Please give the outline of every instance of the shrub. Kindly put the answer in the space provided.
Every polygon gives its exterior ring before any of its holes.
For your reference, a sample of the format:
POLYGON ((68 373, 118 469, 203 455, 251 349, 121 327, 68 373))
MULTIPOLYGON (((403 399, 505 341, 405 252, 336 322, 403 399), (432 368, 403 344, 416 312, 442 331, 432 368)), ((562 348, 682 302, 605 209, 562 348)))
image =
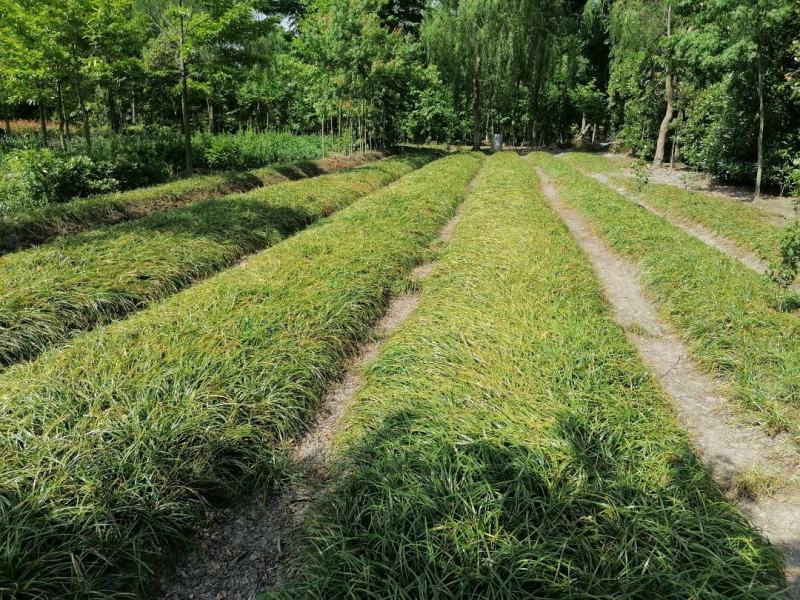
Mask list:
POLYGON ((0 197, 0 204, 4 208, 3 212, 11 212, 33 207, 69 200, 74 197, 110 192, 118 189, 119 181, 112 176, 112 168, 109 163, 96 161, 88 156, 81 154, 69 156, 47 149, 13 151, 5 156, 3 178, 5 182, 0 191, 4 197, 0 197))
MULTIPOLYGON (((197 155, 198 165, 220 170, 253 168, 261 165, 317 158, 321 155, 322 151, 319 136, 298 136, 280 133, 241 133, 239 134, 220 135, 198 134, 193 140, 193 146, 197 155)), ((336 141, 328 141, 332 148, 336 141)))
MULTIPOLYGON (((82 137, 73 139, 67 150, 37 148, 38 141, 30 137, 30 143, 20 143, 21 137, 12 137, 1 154, 0 213, 13 214, 32 208, 116 190, 127 190, 165 182, 183 170, 184 144, 180 135, 172 129, 161 127, 141 127, 123 135, 94 137, 90 151, 82 137)), ((297 136, 281 133, 248 133, 213 135, 201 133, 195 136, 192 143, 196 158, 196 167, 220 170, 245 170, 273 164, 320 158, 323 153, 319 136, 297 136)), ((326 140, 326 150, 339 146, 338 141, 334 138, 326 140)))

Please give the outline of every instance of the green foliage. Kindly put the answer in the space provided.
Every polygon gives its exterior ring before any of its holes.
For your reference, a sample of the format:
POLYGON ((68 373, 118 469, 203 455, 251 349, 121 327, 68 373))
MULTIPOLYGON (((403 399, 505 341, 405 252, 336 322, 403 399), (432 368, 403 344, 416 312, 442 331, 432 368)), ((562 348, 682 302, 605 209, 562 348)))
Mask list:
POLYGON ((108 163, 93 161, 90 157, 80 154, 66 156, 44 149, 12 151, 3 156, 2 171, 3 180, 0 186, 0 215, 19 212, 57 202, 62 202, 77 196, 85 196, 107 192, 117 189, 118 181, 113 177, 112 168, 108 163))
POLYGON ((774 598, 781 582, 779 557, 737 511, 724 501, 700 464, 665 395, 612 318, 592 269, 562 224, 545 203, 530 164, 510 153, 490 157, 463 206, 462 220, 430 278, 423 283, 421 304, 410 320, 388 340, 365 374, 365 383, 345 419, 333 481, 307 512, 306 547, 294 579, 265 598, 458 598, 473 599, 548 598, 728 597, 774 598))
POLYGON ((780 261, 772 264, 769 273, 770 278, 783 287, 787 288, 792 285, 800 273, 800 219, 795 219, 787 228, 780 241, 780 261))
MULTIPOLYGON (((0 216, 13 217, 30 209, 112 191, 127 190, 163 182, 174 176, 181 168, 185 147, 179 135, 162 128, 145 128, 139 132, 121 136, 97 137, 89 150, 82 140, 76 140, 64 151, 53 149, 32 149, 0 153, 0 216)), ((198 166, 219 170, 241 170, 268 165, 320 158, 323 153, 323 143, 318 136, 296 136, 278 133, 245 133, 220 135, 200 134, 193 137, 192 144, 198 166)), ((328 140, 326 151, 334 151, 339 145, 336 140, 328 140)))
MULTIPOLYGON (((726 181, 742 183, 752 181, 755 175, 755 162, 751 160, 756 141, 756 132, 752 126, 752 114, 741 103, 741 94, 734 94, 732 78, 729 77, 701 92, 688 112, 686 121, 681 130, 684 137, 684 155, 689 163, 701 170, 709 172, 726 181)), ((752 90, 744 102, 747 106, 752 105, 752 90)))
POLYGON ((0 455, 0 544, 4 548, 0 566, 0 589, 12 589, 19 600, 142 593, 152 566, 203 521, 208 501, 239 498, 256 483, 268 484, 286 476, 285 443, 308 427, 327 381, 341 372, 342 364, 384 308, 388 294, 428 252, 428 246, 462 200, 466 186, 481 163, 480 156, 458 154, 432 164, 287 241, 128 320, 75 338, 69 346, 0 374, 0 455))
POLYGON ((637 189, 641 194, 647 186, 651 178, 652 174, 649 163, 641 157, 635 160, 632 168, 637 189))
POLYGON ((411 110, 407 113, 401 126, 402 131, 406 138, 419 142, 454 142, 461 139, 459 121, 454 109, 452 93, 442 82, 437 71, 432 65, 425 69, 420 69, 419 76, 415 80, 411 91, 413 102, 411 110))
POLYGON ((678 158, 722 180, 750 185, 756 178, 759 131, 759 77, 763 78, 765 131, 764 140, 764 182, 785 192, 792 185, 789 175, 794 157, 800 154, 800 140, 795 133, 800 127, 800 105, 791 98, 792 63, 791 38, 800 26, 800 13, 785 0, 719 0, 701 3, 678 0, 651 2, 633 1, 613 3, 611 14, 612 59, 609 93, 617 142, 636 155, 653 155, 655 138, 665 109, 664 76, 667 69, 675 76, 675 117, 669 136, 679 151, 678 158), (672 7, 671 34, 666 36, 664 15, 668 4, 672 7))
MULTIPOLYGON (((319 158, 321 153, 321 142, 318 136, 294 136, 289 134, 271 133, 258 134, 245 133, 241 134, 220 135, 200 134, 193 139, 193 145, 201 164, 217 170, 236 170, 252 168, 270 164, 274 164, 319 158)), ((331 147, 337 146, 336 140, 327 140, 331 147)))
POLYGON ((359 155, 348 159, 338 158, 332 166, 323 166, 315 161, 303 161, 258 169, 243 173, 230 173, 181 179, 166 184, 80 199, 67 203, 53 204, 31 210, 21 211, 0 220, 0 253, 42 243, 60 235, 79 232, 143 217, 193 203, 272 184, 314 176, 349 166, 354 166, 368 159, 371 155, 359 155))

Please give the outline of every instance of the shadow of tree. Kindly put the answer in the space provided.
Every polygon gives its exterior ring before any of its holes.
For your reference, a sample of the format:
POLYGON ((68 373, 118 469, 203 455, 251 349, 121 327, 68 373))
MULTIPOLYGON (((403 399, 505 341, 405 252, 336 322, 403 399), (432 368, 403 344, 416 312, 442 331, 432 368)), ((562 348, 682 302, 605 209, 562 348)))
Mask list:
POLYGON ((552 437, 523 443, 485 432, 451 431, 437 427, 437 417, 400 411, 388 416, 382 424, 349 449, 336 470, 341 478, 315 505, 305 533, 310 542, 309 563, 298 578, 269 597, 335 597, 344 589, 357 589, 366 596, 377 597, 391 588, 397 597, 500 598, 543 597, 687 598, 773 597, 781 583, 775 580, 779 556, 714 489, 688 445, 677 443, 671 465, 657 488, 642 476, 623 436, 606 435, 602 426, 583 415, 565 414, 555 423, 552 437))

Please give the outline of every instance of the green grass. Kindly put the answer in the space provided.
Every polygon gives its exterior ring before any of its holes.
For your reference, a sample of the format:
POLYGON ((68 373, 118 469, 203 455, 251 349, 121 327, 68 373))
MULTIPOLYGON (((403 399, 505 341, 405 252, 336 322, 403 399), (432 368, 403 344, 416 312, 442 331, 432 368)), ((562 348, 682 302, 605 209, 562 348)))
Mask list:
POLYGON ((43 350, 75 333, 129 314, 202 278, 229 266, 248 254, 266 247, 430 161, 434 155, 429 153, 415 153, 374 163, 344 172, 277 185, 240 195, 211 200, 126 223, 57 239, 51 244, 0 257, 0 280, 8 283, 0 292, 0 366, 34 357, 43 350))
POLYGON ((583 213, 615 251, 639 264, 643 272, 643 285, 663 315, 688 342, 695 358, 704 366, 729 382, 731 394, 751 416, 771 430, 787 430, 800 443, 800 342, 800 299, 776 286, 738 262, 688 235, 659 217, 637 206, 607 187, 581 174, 563 161, 538 152, 531 158, 553 178, 563 199, 583 213))
POLYGON ((286 181, 315 176, 331 169, 323 170, 317 161, 301 161, 296 163, 262 168, 243 173, 227 173, 181 179, 165 184, 87 198, 59 204, 53 204, 17 215, 0 219, 0 254, 42 243, 57 236, 89 230, 105 225, 119 223, 204 200, 286 181))
POLYGON ((778 554, 722 499, 695 456, 664 395, 613 321, 588 263, 556 216, 546 207, 529 164, 511 153, 490 157, 464 205, 463 218, 431 279, 424 282, 420 308, 388 341, 366 372, 365 383, 345 419, 337 481, 310 510, 304 538, 310 542, 293 581, 266 596, 272 598, 508 599, 513 598, 771 598, 781 581, 778 554))
POLYGON ((0 590, 20 598, 106 597, 117 592, 135 592, 147 577, 148 566, 202 519, 206 501, 240 497, 252 484, 286 476, 283 446, 302 431, 312 417, 328 379, 340 371, 343 360, 369 332, 369 326, 383 310, 389 292, 402 282, 462 200, 468 183, 481 164, 480 155, 458 153, 427 166, 235 268, 222 273, 121 322, 79 336, 64 348, 51 350, 32 363, 16 365, 0 376, 0 590))
MULTIPOLYGON (((671 215, 697 223, 704 226, 713 232, 728 238, 745 248, 756 253, 766 262, 773 262, 779 259, 779 245, 784 232, 784 228, 770 221, 768 216, 760 209, 752 205, 709 194, 696 192, 665 184, 649 183, 642 194, 647 203, 671 215)), ((613 181, 632 192, 636 192, 636 183, 629 178, 621 175, 624 165, 607 157, 580 153, 570 153, 566 159, 568 163, 585 172, 610 174, 613 181)))
POLYGON ((564 161, 578 169, 592 173, 599 173, 611 175, 620 173, 630 169, 634 163, 634 159, 630 159, 626 157, 618 156, 611 157, 594 153, 580 152, 567 152, 559 155, 559 159, 564 161))

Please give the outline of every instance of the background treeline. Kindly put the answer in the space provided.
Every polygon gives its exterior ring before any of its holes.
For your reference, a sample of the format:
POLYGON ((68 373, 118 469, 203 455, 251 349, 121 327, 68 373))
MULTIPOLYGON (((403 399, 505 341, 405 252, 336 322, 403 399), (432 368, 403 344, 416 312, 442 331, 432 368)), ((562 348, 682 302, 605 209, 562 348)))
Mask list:
MULTIPOLYGON (((164 147, 150 150, 150 165, 159 154, 172 172, 210 165, 192 141, 198 131, 210 136, 245 131, 255 134, 273 131, 317 136, 319 148, 357 150, 386 146, 398 141, 476 144, 493 132, 503 132, 510 143, 540 145, 610 141, 658 163, 678 158, 728 181, 766 184, 786 191, 797 184, 800 149, 800 16, 793 0, 349 0, 0 0, 0 116, 39 121, 38 131, 28 141, 92 157, 104 136, 139 140, 131 156, 146 154, 148 140, 164 147)), ((226 166, 235 166, 239 143, 225 142, 226 166)))

